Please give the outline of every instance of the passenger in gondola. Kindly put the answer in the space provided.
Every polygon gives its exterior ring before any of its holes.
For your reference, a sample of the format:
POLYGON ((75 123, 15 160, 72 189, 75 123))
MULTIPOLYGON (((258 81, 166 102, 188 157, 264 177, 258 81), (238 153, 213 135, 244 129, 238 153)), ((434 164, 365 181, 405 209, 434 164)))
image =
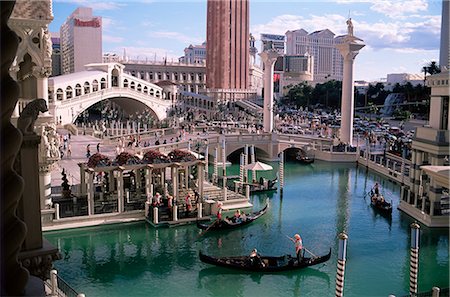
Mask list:
POLYGON ((260 267, 265 267, 265 263, 262 260, 259 254, 258 253, 256 248, 252 250, 249 257, 250 261, 250 265, 260 267))
POLYGON ((241 215, 240 210, 236 210, 233 218, 233 222, 237 223, 241 221, 241 215))
POLYGON ((242 212, 240 216, 240 217, 243 222, 247 221, 247 217, 245 213, 246 212, 242 212))

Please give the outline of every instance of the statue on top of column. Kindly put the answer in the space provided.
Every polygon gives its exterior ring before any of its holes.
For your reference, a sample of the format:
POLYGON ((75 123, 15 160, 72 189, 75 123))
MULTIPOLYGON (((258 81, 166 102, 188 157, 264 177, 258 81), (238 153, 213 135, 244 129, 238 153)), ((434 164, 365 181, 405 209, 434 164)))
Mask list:
POLYGON ((353 31, 353 25, 350 17, 346 22, 348 31, 348 35, 350 36, 354 36, 353 31))

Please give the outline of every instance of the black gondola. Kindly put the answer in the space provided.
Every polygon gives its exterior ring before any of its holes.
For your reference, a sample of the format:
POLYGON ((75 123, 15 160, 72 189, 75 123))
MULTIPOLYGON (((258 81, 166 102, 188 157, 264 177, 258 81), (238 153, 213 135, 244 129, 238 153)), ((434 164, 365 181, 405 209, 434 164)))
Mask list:
POLYGON ((379 195, 379 198, 376 194, 372 194, 371 199, 371 206, 380 213, 386 215, 391 215, 392 213, 392 204, 385 201, 384 197, 381 195, 379 195))
POLYGON ((296 157, 296 159, 299 163, 304 164, 310 164, 314 162, 314 158, 311 158, 305 155, 298 154, 296 157))
POLYGON ((217 221, 217 220, 210 224, 200 223, 202 222, 197 221, 197 227, 204 230, 224 230, 237 228, 241 226, 249 224, 257 219, 266 213, 269 207, 269 203, 268 200, 265 206, 265 207, 258 211, 251 214, 247 215, 245 219, 243 221, 242 219, 235 222, 234 222, 230 220, 223 220, 217 221))
POLYGON ((258 262, 252 261, 250 257, 248 256, 225 257, 217 258, 206 255, 199 251, 200 260, 206 263, 224 267, 248 271, 259 272, 273 272, 293 270, 299 269, 323 263, 329 260, 331 255, 331 247, 329 253, 325 255, 313 258, 303 257, 299 264, 296 258, 290 255, 278 256, 260 256, 258 262))

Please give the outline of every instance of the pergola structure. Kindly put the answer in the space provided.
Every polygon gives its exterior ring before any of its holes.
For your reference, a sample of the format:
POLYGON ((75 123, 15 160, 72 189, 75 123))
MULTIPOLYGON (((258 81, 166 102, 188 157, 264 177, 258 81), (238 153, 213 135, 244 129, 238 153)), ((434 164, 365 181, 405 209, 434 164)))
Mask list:
POLYGON ((117 164, 105 162, 101 162, 96 166, 88 166, 89 163, 79 163, 80 169, 81 190, 80 191, 81 196, 87 195, 88 215, 93 215, 97 213, 94 206, 106 203, 117 203, 117 212, 121 213, 126 211, 125 204, 140 203, 151 200, 156 192, 160 192, 163 198, 167 199, 169 194, 173 196, 175 202, 181 202, 190 189, 195 190, 203 197, 203 190, 205 162, 192 157, 190 161, 170 161, 170 158, 164 162, 152 163, 147 163, 143 160, 133 157, 131 162, 127 162, 124 164, 117 164), (193 174, 196 170, 195 178, 193 174))

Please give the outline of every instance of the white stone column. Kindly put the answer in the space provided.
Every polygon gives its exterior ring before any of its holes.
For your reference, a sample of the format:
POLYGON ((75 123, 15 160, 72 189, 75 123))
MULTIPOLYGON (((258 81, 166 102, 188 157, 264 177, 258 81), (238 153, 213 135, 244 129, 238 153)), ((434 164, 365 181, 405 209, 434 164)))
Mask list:
POLYGON ((88 173, 87 192, 88 212, 88 216, 93 215, 94 213, 94 183, 93 185, 94 171, 92 170, 90 170, 86 173, 88 173))
POLYGON ((264 97, 263 116, 264 132, 271 133, 273 129, 273 91, 274 93, 273 81, 274 65, 279 55, 274 49, 266 51, 259 54, 262 60, 264 67, 264 97))
POLYGON ((52 201, 51 196, 51 172, 47 166, 41 166, 39 172, 39 177, 40 199, 40 209, 45 209, 47 205, 51 205, 52 201))
POLYGON ((210 146, 206 145, 205 152, 205 178, 207 182, 209 179, 208 175, 209 167, 208 169, 209 159, 209 147, 210 146))
POLYGON ((147 198, 151 196, 152 196, 151 188, 152 182, 151 184, 152 169, 150 168, 146 168, 145 171, 145 182, 146 196, 147 198))
POLYGON ((117 173, 117 185, 118 203, 118 212, 121 213, 124 211, 124 189, 123 174, 122 170, 118 170, 117 173))
POLYGON ((354 91, 353 68, 353 63, 356 56, 365 45, 362 40, 348 34, 344 39, 343 43, 336 45, 336 47, 340 52, 344 59, 342 91, 341 110, 341 118, 340 141, 352 145, 353 133, 353 124, 354 102, 354 91))

